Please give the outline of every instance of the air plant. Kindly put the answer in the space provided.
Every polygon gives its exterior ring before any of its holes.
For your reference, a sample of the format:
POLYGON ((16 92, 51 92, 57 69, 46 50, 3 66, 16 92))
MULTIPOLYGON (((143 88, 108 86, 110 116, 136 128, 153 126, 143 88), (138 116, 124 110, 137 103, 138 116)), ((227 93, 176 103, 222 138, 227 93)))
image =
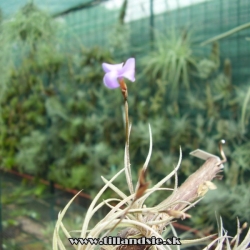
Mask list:
POLYGON ((104 81, 104 85, 111 89, 120 88, 124 99, 125 111, 125 144, 124 167, 109 180, 102 176, 101 177, 104 183, 103 187, 95 196, 85 216, 81 230, 78 230, 69 232, 65 227, 62 221, 67 210, 77 196, 81 191, 71 199, 64 209, 58 215, 58 219, 55 226, 53 238, 53 250, 66 250, 59 233, 61 228, 67 238, 71 240, 72 248, 79 250, 100 249, 130 249, 134 250, 149 249, 173 249, 169 244, 150 244, 148 243, 128 245, 126 239, 132 239, 155 238, 165 241, 163 237, 166 228, 171 229, 177 250, 178 248, 190 245, 206 244, 207 246, 203 249, 210 249, 216 245, 216 249, 233 249, 238 250, 249 249, 250 235, 250 229, 244 239, 240 244, 239 237, 242 230, 248 226, 245 223, 241 228, 238 221, 238 230, 237 235, 233 238, 228 236, 220 217, 219 234, 212 242, 210 239, 216 235, 208 236, 193 240, 189 240, 179 239, 173 226, 172 222, 177 219, 187 219, 191 217, 186 211, 195 206, 204 196, 208 190, 212 190, 216 189, 215 184, 211 182, 215 178, 221 179, 220 172, 222 172, 224 162, 226 162, 226 157, 220 143, 220 152, 223 159, 200 150, 195 150, 192 154, 198 156, 206 161, 198 170, 188 177, 186 181, 179 187, 177 172, 180 166, 182 159, 182 152, 180 148, 179 160, 176 166, 169 174, 156 184, 150 187, 146 178, 149 161, 152 153, 152 136, 151 127, 149 124, 149 150, 144 164, 140 171, 136 185, 134 185, 132 179, 129 152, 129 140, 131 129, 131 124, 129 123, 128 102, 128 92, 124 77, 135 82, 135 59, 130 57, 125 64, 124 63, 113 65, 105 63, 102 65, 105 72, 104 81), (159 191, 172 192, 169 196, 164 197, 163 201, 151 207, 147 207, 145 203, 148 197, 159 191), (89 228, 90 221, 103 206, 108 206, 110 210, 93 228, 89 228), (129 193, 128 195, 121 191, 113 182, 123 173, 125 173, 129 193), (119 229, 117 236, 121 239, 121 244, 104 244, 104 238, 113 234, 113 231, 119 229), (114 191, 120 198, 110 198, 97 203, 102 195, 109 188, 114 191), (175 184, 173 188, 167 188, 161 187, 173 177, 175 180, 175 184), (80 238, 73 238, 70 233, 80 233, 80 238), (89 239, 98 239, 95 245, 91 245, 89 239), (77 239, 81 239, 86 243, 77 245, 77 239), (211 242, 207 245, 209 239, 211 242))
POLYGON ((190 72, 194 71, 198 66, 196 57, 193 55, 191 38, 189 33, 185 31, 186 32, 179 33, 172 29, 170 33, 165 36, 160 33, 156 33, 155 41, 154 46, 154 50, 148 55, 144 57, 143 63, 144 69, 143 74, 147 75, 151 79, 155 79, 159 80, 163 82, 167 82, 167 84, 171 93, 171 97, 175 100, 178 96, 180 87, 183 86, 188 90, 190 89, 190 72))

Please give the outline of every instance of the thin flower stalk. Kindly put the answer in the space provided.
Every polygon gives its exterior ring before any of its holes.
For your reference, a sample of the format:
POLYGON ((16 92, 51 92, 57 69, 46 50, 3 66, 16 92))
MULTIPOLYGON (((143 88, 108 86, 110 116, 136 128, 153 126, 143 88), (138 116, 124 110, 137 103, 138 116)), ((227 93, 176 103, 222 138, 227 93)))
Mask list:
POLYGON ((105 63, 102 64, 103 69, 106 73, 103 79, 104 84, 107 88, 112 89, 120 87, 122 94, 124 98, 125 122, 125 150, 124 161, 126 178, 129 190, 131 194, 134 193, 130 163, 129 148, 129 126, 130 128, 129 119, 129 115, 128 100, 127 102, 128 97, 128 93, 127 86, 124 80, 124 77, 128 79, 133 82, 135 81, 135 59, 133 58, 129 58, 124 65, 123 63, 120 64, 115 64, 113 65, 105 63))

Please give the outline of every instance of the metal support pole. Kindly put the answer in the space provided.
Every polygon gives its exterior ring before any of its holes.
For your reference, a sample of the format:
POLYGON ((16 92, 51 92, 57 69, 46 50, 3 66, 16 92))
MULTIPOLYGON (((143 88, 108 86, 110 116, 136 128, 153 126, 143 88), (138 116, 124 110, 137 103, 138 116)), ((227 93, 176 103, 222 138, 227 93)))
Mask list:
POLYGON ((152 48, 153 48, 154 34, 154 7, 153 9, 154 5, 154 0, 149 0, 150 2, 150 40, 152 48))

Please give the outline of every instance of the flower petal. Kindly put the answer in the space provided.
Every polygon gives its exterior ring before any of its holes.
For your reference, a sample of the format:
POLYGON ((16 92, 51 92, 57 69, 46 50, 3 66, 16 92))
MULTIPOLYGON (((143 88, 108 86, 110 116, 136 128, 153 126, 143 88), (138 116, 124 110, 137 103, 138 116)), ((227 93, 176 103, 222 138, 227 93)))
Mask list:
POLYGON ((135 81, 135 58, 129 58, 126 62, 124 66, 120 71, 119 69, 118 75, 119 77, 122 76, 128 79, 133 82, 135 81))
POLYGON ((103 70, 107 73, 113 71, 117 71, 122 69, 123 63, 119 64, 113 64, 103 63, 102 66, 103 70))
POLYGON ((106 73, 103 79, 104 83, 105 86, 111 89, 118 88, 120 85, 117 79, 118 76, 117 71, 111 71, 107 73, 106 73))

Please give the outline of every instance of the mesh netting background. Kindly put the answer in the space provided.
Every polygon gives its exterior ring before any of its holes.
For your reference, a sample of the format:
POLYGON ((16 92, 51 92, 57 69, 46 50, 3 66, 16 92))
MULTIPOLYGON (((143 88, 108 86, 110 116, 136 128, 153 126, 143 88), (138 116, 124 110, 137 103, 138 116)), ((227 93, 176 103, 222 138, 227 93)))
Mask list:
MULTIPOLYGON (((129 32, 126 35, 126 41, 127 45, 126 49, 119 51, 119 49, 112 52, 119 55, 123 61, 129 56, 139 56, 145 54, 151 49, 151 43, 154 39, 155 32, 167 31, 173 28, 178 29, 184 29, 188 28, 194 35, 196 45, 212 37, 249 22, 250 12, 250 0, 210 0, 206 1, 198 0, 128 0, 127 6, 124 19, 125 26, 129 32)), ((109 0, 104 1, 62 0, 50 0, 38 1, 33 2, 41 8, 47 11, 66 27, 62 35, 65 40, 65 49, 70 48, 72 53, 81 44, 87 47, 97 46, 106 47, 110 46, 111 31, 119 22, 120 12, 123 1, 109 0)), ((232 75, 234 84, 239 84, 248 80, 250 75, 249 64, 250 66, 250 49, 249 42, 245 39, 250 36, 250 29, 245 29, 220 41, 220 51, 221 59, 230 58, 233 70, 232 75)), ((47 197, 44 204, 32 204, 38 207, 47 206, 47 212, 52 214, 53 218, 59 208, 64 206, 69 197, 62 193, 56 192, 55 198, 47 197), (66 197, 62 205, 60 204, 54 209, 56 201, 61 199, 62 195, 66 197)), ((11 19, 15 12, 29 1, 13 0, 6 1, 0 0, 0 6, 3 19, 11 19)), ((200 51, 210 50, 210 46, 203 46, 200 51)), ((1 190, 5 192, 10 189, 7 186, 1 190)), ((11 177, 6 175, 6 184, 11 177)), ((52 218, 47 215, 49 221, 52 218)))
MULTIPOLYGON (((161 31, 165 31, 171 28, 189 28, 195 35, 195 42, 199 43, 216 35, 220 34, 249 21, 250 3, 248 0, 242 0, 238 1, 230 0, 210 0, 206 1, 198 0, 144 0, 134 1, 128 0, 125 17, 125 22, 129 29, 129 49, 126 54, 146 53, 147 44, 151 42, 153 38, 151 30, 153 28, 161 31), (134 47, 140 47, 143 45, 144 50, 134 51, 134 47)), ((37 5, 50 13, 59 21, 67 24, 67 30, 65 30, 65 40, 71 48, 76 40, 86 46, 92 46, 97 45, 105 47, 109 45, 110 32, 113 26, 117 24, 123 0, 90 1, 76 0, 69 1, 49 0, 44 1, 33 1, 37 5)), ((250 31, 247 29, 234 34, 226 39, 220 41, 221 57, 228 57, 232 60, 233 76, 234 80, 248 79, 249 71, 248 67, 250 59, 248 55, 250 51, 249 44, 245 38, 249 36, 250 31)), ((9 18, 21 7, 25 5, 28 1, 0 1, 0 7, 2 11, 3 18, 9 18)))

